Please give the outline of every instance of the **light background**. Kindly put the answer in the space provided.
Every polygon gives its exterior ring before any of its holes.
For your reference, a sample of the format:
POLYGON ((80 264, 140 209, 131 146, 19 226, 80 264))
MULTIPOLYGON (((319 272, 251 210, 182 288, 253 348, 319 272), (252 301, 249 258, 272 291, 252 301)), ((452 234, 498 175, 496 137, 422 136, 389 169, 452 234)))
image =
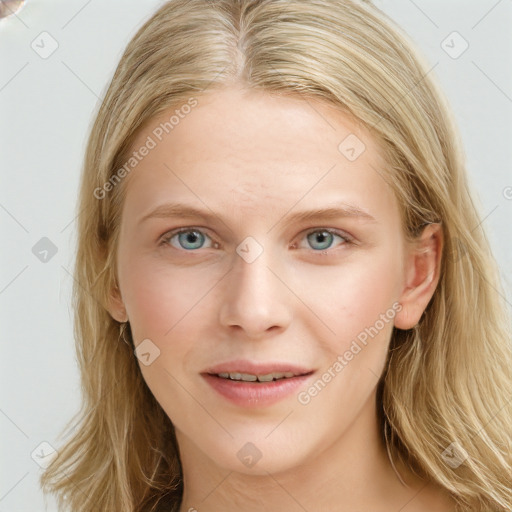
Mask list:
MULTIPOLYGON (((74 353, 70 299, 75 233, 74 217, 78 181, 85 144, 92 117, 128 40, 163 1, 31 0, 16 16, 0 21, 0 221, 3 232, 0 270, 0 303, 2 334, 0 364, 0 512, 57 511, 51 498, 46 508, 37 482, 41 470, 30 455, 42 441, 52 443, 79 406, 80 389, 74 353), (42 46, 40 33, 47 31, 58 43, 57 51, 44 60, 30 45, 42 46), (42 237, 49 237, 58 252, 43 263, 31 250, 42 237)), ((487 230, 503 276, 509 306, 512 310, 512 167, 512 0, 375 0, 418 43, 434 69, 455 112, 465 144, 470 177, 481 204, 481 221, 487 230), (449 56, 440 45, 455 30, 469 43, 469 47, 457 60, 449 56)), ((447 39, 456 52, 462 41, 447 39)))

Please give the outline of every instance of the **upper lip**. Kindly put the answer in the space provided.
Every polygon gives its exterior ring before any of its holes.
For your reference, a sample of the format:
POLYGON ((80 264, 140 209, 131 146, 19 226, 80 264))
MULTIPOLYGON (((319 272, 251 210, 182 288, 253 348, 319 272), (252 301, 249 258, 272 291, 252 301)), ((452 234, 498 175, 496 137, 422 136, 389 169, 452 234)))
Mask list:
POLYGON ((281 362, 274 362, 262 363, 246 360, 234 360, 222 363, 208 368, 201 373, 215 375, 222 373, 239 373, 255 375, 267 375, 273 373, 292 373, 296 375, 304 375, 314 372, 311 369, 291 363, 281 362))

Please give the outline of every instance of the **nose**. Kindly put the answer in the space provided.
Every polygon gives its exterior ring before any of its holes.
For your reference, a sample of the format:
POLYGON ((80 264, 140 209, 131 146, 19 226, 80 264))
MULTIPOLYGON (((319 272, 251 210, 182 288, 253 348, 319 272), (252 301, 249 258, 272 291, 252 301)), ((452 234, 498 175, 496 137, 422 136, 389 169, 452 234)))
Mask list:
POLYGON ((285 285, 286 280, 278 274, 279 265, 275 266, 275 261, 271 263, 269 252, 264 250, 258 258, 249 263, 235 253, 232 270, 225 279, 223 296, 219 314, 219 320, 222 325, 234 331, 244 332, 246 338, 258 339, 262 338, 272 331, 278 332, 286 329, 290 323, 292 316, 291 308, 293 304, 290 292, 285 285))

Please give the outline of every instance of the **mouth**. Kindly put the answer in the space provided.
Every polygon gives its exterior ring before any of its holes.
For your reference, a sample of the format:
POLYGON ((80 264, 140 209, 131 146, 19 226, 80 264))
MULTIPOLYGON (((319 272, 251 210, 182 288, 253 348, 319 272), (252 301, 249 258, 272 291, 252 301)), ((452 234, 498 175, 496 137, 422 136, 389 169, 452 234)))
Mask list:
POLYGON ((235 381, 239 381, 259 383, 266 383, 279 380, 288 379, 304 375, 307 374, 296 374, 292 372, 274 372, 266 374, 254 374, 234 372, 223 372, 216 374, 209 374, 220 378, 235 381))
POLYGON ((287 363, 267 363, 263 364, 240 360, 215 366, 206 370, 200 374, 212 389, 224 398, 239 407, 265 407, 273 404, 285 398, 304 385, 315 371, 287 363))

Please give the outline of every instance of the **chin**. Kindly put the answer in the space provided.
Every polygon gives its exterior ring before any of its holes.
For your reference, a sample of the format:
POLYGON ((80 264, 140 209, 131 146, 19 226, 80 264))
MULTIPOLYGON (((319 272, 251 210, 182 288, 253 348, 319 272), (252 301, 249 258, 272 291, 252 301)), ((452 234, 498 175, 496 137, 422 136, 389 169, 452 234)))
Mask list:
POLYGON ((224 470, 248 475, 261 476, 268 476, 268 473, 275 474, 288 471, 298 467, 308 458, 304 442, 297 440, 292 440, 290 436, 281 436, 271 440, 264 438, 269 434, 267 429, 254 441, 249 441, 247 436, 237 437, 229 442, 218 445, 212 450, 204 451, 205 455, 215 462, 215 464, 224 470), (303 449, 299 453, 297 450, 298 445, 303 449), (287 437, 288 441, 284 442, 287 437))

